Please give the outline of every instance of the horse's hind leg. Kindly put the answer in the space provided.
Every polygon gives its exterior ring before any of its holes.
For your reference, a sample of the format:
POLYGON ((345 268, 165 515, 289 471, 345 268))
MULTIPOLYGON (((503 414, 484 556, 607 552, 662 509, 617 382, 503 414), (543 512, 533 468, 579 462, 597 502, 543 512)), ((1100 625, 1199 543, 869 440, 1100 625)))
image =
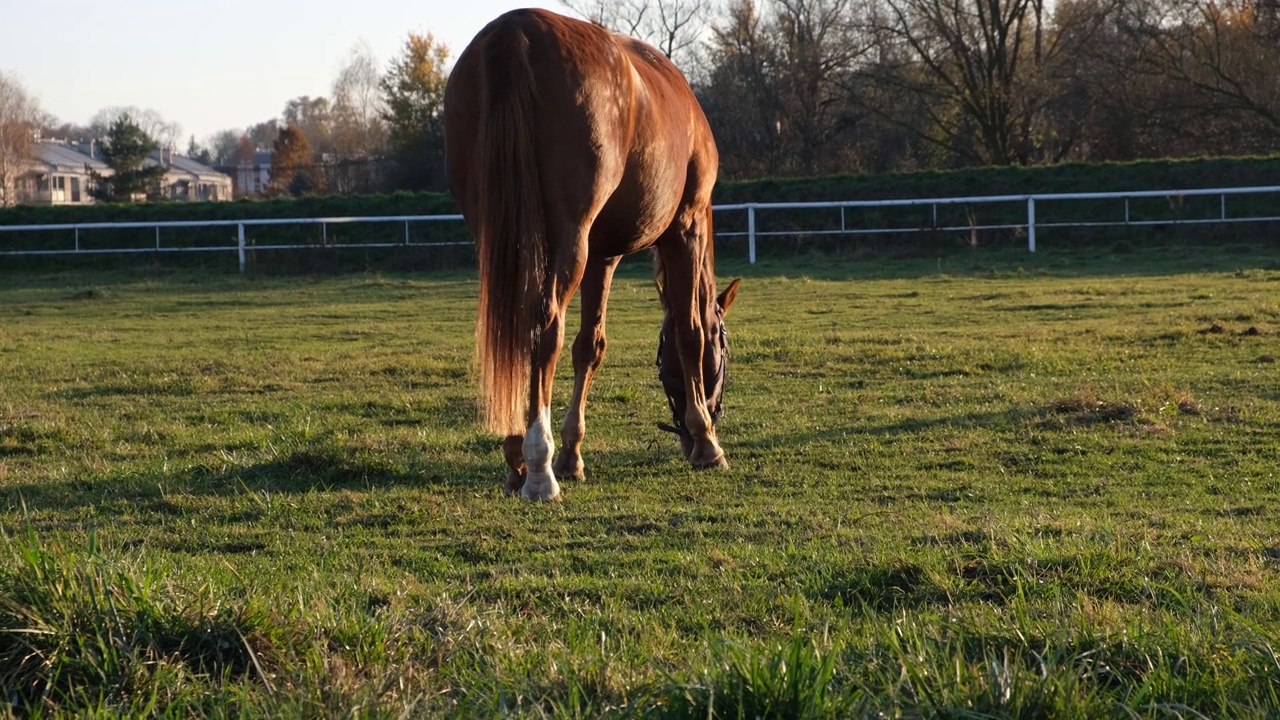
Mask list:
MULTIPOLYGON (((582 241, 562 248, 560 253, 550 253, 547 285, 543 292, 543 306, 537 310, 544 320, 534 348, 531 367, 527 427, 521 447, 526 477, 520 493, 527 499, 537 501, 557 500, 561 491, 551 464, 554 448, 551 424, 551 393, 556 365, 563 346, 565 310, 583 275, 585 260, 585 236, 582 241)), ((548 238, 555 238, 554 234, 548 232, 548 238)))
POLYGON ((561 431, 562 446, 554 464, 554 473, 558 479, 584 479, 584 465, 581 455, 581 444, 585 434, 585 412, 586 398, 594 375, 602 363, 606 351, 605 318, 612 277, 620 258, 608 258, 604 260, 589 260, 581 286, 581 326, 572 348, 572 355, 575 379, 573 394, 561 431))

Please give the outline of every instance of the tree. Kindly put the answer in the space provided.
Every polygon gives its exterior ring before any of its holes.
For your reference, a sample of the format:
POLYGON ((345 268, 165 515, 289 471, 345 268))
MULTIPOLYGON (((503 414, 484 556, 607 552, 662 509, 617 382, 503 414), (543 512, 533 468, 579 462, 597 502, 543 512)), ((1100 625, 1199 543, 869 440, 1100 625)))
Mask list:
POLYGON ((134 106, 111 106, 98 111, 91 120, 89 126, 93 139, 102 138, 107 136, 118 120, 128 118, 130 123, 139 127, 143 134, 152 139, 158 147, 175 148, 182 134, 181 125, 175 122, 166 121, 160 113, 153 109, 141 109, 134 106))
MULTIPOLYGON (((280 133, 280 125, 277 120, 273 119, 252 125, 245 131, 244 136, 247 140, 251 150, 263 150, 272 146, 280 133)), ((248 157, 252 160, 252 151, 248 157)))
POLYGON ((17 179, 30 156, 36 131, 41 122, 42 115, 37 104, 16 80, 0 72, 0 208, 17 203, 17 179))
POLYGON ((375 58, 367 45, 357 44, 352 50, 346 64, 340 70, 332 88, 333 150, 337 155, 347 158, 367 158, 376 156, 385 148, 386 129, 382 119, 383 109, 382 104, 381 79, 375 58))
POLYGON ((239 161, 238 147, 244 135, 242 131, 228 129, 221 131, 206 139, 205 144, 210 150, 212 165, 225 167, 237 165, 239 161))
POLYGON ((1275 70, 1280 64, 1280 4, 1270 0, 1167 0, 1161 7, 1164 13, 1151 13, 1145 22, 1125 28, 1141 49, 1141 72, 1159 76, 1167 94, 1159 104, 1165 126, 1179 143, 1194 146, 1202 153, 1273 152, 1280 143, 1280 88, 1275 70))
POLYGON ((297 126, 306 137, 314 153, 321 155, 332 152, 333 114, 330 101, 323 97, 300 96, 287 102, 282 117, 284 124, 297 126))
POLYGON ((727 18, 711 27, 706 80, 700 85, 699 94, 722 151, 722 164, 726 177, 741 177, 747 174, 789 175, 847 171, 858 164, 850 155, 859 121, 848 98, 847 79, 869 46, 853 0, 775 0, 764 7, 751 0, 737 0, 727 7, 727 18))
POLYGON ((727 17, 713 26, 706 83, 699 89, 700 101, 711 125, 721 156, 721 175, 728 178, 780 175, 784 159, 781 132, 781 110, 775 71, 777 64, 777 51, 754 0, 736 0, 726 8, 727 17))
POLYGON ((271 173, 271 191, 275 194, 287 193, 295 196, 320 190, 312 150, 304 134, 297 125, 289 125, 280 131, 273 145, 273 153, 271 173))
POLYGON ((399 58, 395 59, 381 81, 384 103, 383 117, 388 128, 391 151, 399 166, 398 188, 445 190, 444 161, 443 100, 448 78, 446 70, 449 54, 447 46, 436 41, 431 34, 421 35, 410 32, 399 58))
POLYGON ((696 51, 707 22, 707 17, 711 3, 707 0, 561 0, 563 5, 588 20, 612 31, 632 36, 653 44, 689 76, 697 63, 696 51))
POLYGON ((116 118, 107 131, 103 149, 103 160, 114 172, 109 176, 104 176, 94 171, 89 172, 94 182, 91 194, 102 201, 127 202, 141 196, 153 196, 159 193, 157 185, 166 172, 166 167, 158 164, 147 165, 150 154, 157 146, 156 141, 145 133, 129 114, 125 113, 116 118))
POLYGON ((198 144, 193 134, 189 139, 188 145, 185 153, 186 157, 190 158, 204 165, 208 166, 213 164, 213 156, 210 148, 198 144))

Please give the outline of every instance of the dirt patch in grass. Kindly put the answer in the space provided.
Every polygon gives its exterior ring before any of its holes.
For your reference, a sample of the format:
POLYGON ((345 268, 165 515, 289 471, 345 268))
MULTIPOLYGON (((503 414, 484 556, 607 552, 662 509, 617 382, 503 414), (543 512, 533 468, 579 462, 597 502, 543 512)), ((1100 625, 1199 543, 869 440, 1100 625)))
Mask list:
POLYGON ((1053 415, 1072 425, 1087 426, 1102 423, 1125 422, 1134 420, 1139 415, 1139 408, 1132 404, 1107 400, 1088 390, 1078 390, 1070 396, 1052 401, 1048 409, 1053 415))

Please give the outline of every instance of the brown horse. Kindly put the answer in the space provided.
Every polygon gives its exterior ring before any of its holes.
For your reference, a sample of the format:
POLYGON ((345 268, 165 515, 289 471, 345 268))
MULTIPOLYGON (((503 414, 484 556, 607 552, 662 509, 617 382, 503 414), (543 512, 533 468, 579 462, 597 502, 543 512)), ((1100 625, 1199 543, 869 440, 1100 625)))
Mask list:
POLYGON ((657 246, 657 282, 665 313, 659 372, 672 409, 674 426, 688 460, 697 468, 727 467, 713 427, 719 414, 727 349, 722 318, 736 294, 737 280, 717 298, 714 273, 710 198, 719 159, 709 126, 686 80, 670 62, 649 45, 549 11, 530 9, 507 12, 482 29, 460 56, 448 82, 444 110, 449 184, 477 245, 480 268, 479 312, 476 339, 483 419, 488 429, 507 436, 502 447, 510 470, 506 488, 532 500, 555 500, 561 491, 556 478, 583 477, 582 447, 586 394, 605 353, 605 314, 612 276, 622 256, 657 246), (551 386, 563 342, 566 307, 581 285, 581 327, 572 351, 575 379, 572 401, 561 430, 562 449, 552 463, 551 386))

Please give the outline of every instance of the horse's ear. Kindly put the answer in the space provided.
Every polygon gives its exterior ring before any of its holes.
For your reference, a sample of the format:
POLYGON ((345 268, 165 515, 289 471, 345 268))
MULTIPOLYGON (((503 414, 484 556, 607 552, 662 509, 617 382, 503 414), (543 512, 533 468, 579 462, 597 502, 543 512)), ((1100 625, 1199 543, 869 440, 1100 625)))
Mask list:
POLYGON ((740 279, 735 279, 730 284, 717 298, 717 303, 720 307, 722 315, 727 315, 729 309, 736 298, 738 288, 740 283, 740 279))

